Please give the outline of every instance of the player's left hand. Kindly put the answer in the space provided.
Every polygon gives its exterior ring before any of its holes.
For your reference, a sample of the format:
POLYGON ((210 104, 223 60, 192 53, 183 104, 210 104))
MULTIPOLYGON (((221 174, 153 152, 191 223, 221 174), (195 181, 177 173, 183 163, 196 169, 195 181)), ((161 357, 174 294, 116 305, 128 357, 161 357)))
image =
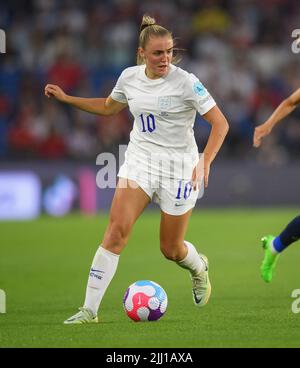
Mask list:
POLYGON ((203 163, 200 159, 198 163, 196 166, 193 171, 192 178, 193 190, 196 190, 201 187, 201 186, 204 179, 204 185, 206 189, 208 186, 208 181, 210 169, 210 165, 204 163, 204 167, 203 168, 203 163))

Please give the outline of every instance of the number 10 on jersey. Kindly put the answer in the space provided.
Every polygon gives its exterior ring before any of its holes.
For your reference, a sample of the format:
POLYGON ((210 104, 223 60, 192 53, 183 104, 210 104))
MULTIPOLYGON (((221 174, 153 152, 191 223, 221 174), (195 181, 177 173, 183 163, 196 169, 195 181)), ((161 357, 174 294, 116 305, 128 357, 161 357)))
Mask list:
POLYGON ((147 132, 147 131, 151 133, 156 129, 155 120, 155 118, 153 114, 150 114, 145 117, 143 116, 145 115, 141 114, 140 115, 142 126, 142 132, 147 132))

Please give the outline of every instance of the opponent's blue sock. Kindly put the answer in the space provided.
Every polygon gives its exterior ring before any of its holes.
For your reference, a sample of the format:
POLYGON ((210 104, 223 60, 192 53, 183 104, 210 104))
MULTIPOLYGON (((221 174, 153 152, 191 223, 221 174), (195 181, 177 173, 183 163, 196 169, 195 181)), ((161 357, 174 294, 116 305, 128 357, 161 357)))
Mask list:
POLYGON ((283 250, 287 247, 283 245, 281 241, 280 236, 277 236, 273 241, 273 246, 277 253, 279 253, 283 251, 283 250))
POLYGON ((300 216, 298 216, 295 218, 290 222, 282 233, 274 239, 273 244, 273 245, 275 249, 279 254, 281 252, 291 244, 299 239, 300 239, 300 216))

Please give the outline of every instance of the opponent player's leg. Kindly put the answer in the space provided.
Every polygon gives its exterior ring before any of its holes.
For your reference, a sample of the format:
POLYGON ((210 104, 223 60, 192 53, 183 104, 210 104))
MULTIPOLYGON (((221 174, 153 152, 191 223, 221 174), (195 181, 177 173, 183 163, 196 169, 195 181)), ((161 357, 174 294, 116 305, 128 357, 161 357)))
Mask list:
POLYGON ((199 254, 193 244, 185 240, 184 239, 192 211, 192 209, 181 215, 171 215, 162 211, 161 214, 160 237, 160 244, 162 252, 166 258, 175 262, 181 267, 189 270, 191 276, 193 287, 193 299, 195 304, 200 307, 206 305, 209 299, 211 292, 211 286, 208 275, 208 261, 206 256, 199 254))
POLYGON ((123 185, 127 179, 120 179, 114 195, 110 212, 109 223, 106 230, 102 244, 97 250, 93 260, 89 275, 86 291, 86 295, 84 305, 77 314, 65 321, 66 324, 98 322, 97 314, 100 304, 105 292, 109 285, 117 269, 120 254, 127 242, 133 226, 135 222, 144 209, 149 204, 150 199, 146 193, 136 185, 123 185))
POLYGON ((262 238, 263 247, 265 251, 264 258, 261 267, 261 276, 265 282, 271 282, 273 277, 274 272, 278 259, 279 255, 291 244, 300 239, 300 216, 295 217, 281 233, 276 237, 272 235, 268 235, 262 238))

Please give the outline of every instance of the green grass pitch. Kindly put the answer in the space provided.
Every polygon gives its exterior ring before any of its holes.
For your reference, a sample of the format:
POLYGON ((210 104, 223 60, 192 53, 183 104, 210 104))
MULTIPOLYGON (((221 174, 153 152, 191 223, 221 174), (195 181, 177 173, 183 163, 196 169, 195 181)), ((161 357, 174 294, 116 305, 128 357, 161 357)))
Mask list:
POLYGON ((213 289, 211 300, 205 308, 199 309, 192 304, 191 285, 188 273, 163 257, 160 252, 158 238, 160 217, 158 212, 145 212, 135 226, 129 242, 120 259, 118 271, 104 298, 99 315, 101 322, 96 325, 66 326, 61 323, 82 305, 89 267, 108 220, 107 215, 99 215, 95 217, 83 217, 75 214, 61 219, 42 217, 37 221, 0 223, 0 288, 7 292, 7 314, 0 314, 0 347, 165 347, 300 347, 300 315, 292 312, 292 291, 300 288, 300 242, 292 245, 280 258, 274 280, 271 284, 265 284, 259 277, 259 267, 263 255, 259 239, 266 233, 277 233, 298 213, 296 209, 259 209, 211 210, 194 210, 186 238, 195 244, 199 250, 208 256, 210 263, 210 275, 213 289), (128 285, 140 279, 149 279, 162 284, 168 295, 169 303, 166 315, 160 321, 148 323, 134 323, 123 312, 122 297, 128 285))

